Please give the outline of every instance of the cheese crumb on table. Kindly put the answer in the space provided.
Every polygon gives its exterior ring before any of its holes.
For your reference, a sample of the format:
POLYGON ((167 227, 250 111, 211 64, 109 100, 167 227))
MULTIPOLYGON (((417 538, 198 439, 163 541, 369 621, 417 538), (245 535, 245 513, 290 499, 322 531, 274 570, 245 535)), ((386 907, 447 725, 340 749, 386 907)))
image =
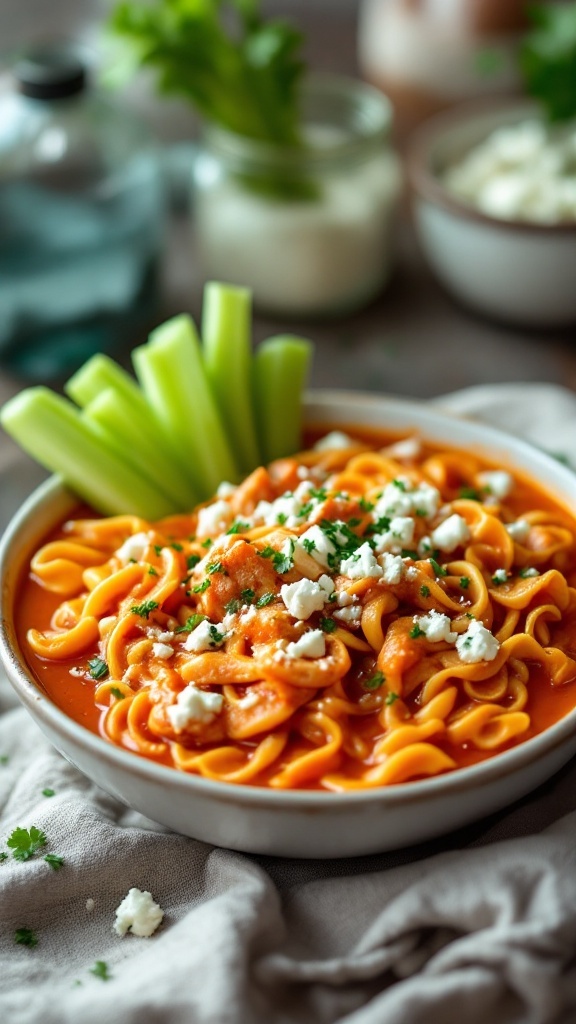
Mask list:
POLYGON ((160 906, 154 901, 150 892, 132 887, 117 908, 115 912, 116 919, 112 929, 120 936, 126 935, 129 931, 133 934, 140 937, 150 937, 158 927, 163 919, 164 913, 160 906))

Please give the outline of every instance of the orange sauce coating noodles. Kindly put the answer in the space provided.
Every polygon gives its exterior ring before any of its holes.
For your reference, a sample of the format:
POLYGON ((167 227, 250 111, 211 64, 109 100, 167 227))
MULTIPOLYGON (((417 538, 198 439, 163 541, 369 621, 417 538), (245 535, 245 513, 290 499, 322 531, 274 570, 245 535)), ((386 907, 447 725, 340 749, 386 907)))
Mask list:
POLYGON ((416 437, 401 440, 379 431, 352 428, 348 439, 334 435, 294 457, 257 470, 238 486, 226 485, 200 508, 153 523, 129 515, 104 519, 83 508, 48 537, 33 556, 16 601, 16 630, 29 667, 45 692, 73 719, 115 744, 183 771, 238 784, 337 791, 395 784, 448 772, 481 761, 544 730, 576 705, 576 522, 572 514, 529 478, 469 452, 433 447, 416 437))

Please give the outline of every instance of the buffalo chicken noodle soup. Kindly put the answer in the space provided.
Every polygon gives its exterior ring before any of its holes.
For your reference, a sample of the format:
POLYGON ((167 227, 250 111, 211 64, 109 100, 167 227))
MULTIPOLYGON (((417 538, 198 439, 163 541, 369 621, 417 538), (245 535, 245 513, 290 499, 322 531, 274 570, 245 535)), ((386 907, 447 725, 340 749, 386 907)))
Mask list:
POLYGON ((312 788, 339 791, 396 784, 452 771, 519 744, 566 714, 576 703, 576 520, 532 481, 465 451, 437 449, 413 436, 399 441, 377 432, 354 431, 354 438, 335 431, 308 450, 255 471, 239 487, 223 483, 213 500, 190 512, 151 523, 133 516, 75 518, 64 523, 34 555, 17 603, 18 631, 30 667, 45 690, 66 713, 114 743, 143 756, 210 779, 284 789, 312 788))

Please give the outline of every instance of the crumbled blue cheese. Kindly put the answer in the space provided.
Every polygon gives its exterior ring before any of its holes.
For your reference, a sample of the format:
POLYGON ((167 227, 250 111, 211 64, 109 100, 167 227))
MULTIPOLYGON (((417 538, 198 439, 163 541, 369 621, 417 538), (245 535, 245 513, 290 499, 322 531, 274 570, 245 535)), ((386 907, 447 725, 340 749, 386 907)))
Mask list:
POLYGON ((330 539, 324 532, 318 524, 312 526, 299 537, 296 544, 297 549, 306 552, 319 564, 325 568, 329 566, 329 557, 334 556, 337 549, 330 539))
POLYGON ((507 582, 508 576, 507 570, 504 568, 498 568, 493 574, 492 580, 498 585, 507 582))
POLYGON ((539 577, 540 573, 538 569, 534 567, 527 567, 522 569, 520 575, 524 578, 539 577))
POLYGON ((154 657, 163 660, 170 658, 174 653, 173 647, 169 644, 160 641, 152 643, 152 649, 154 657))
POLYGON ((494 470, 485 472, 478 474, 477 480, 481 487, 493 497, 499 501, 505 499, 512 491, 514 484, 514 480, 512 476, 509 472, 502 470, 494 470))
POLYGON ((555 125, 550 129, 541 121, 532 119, 498 128, 455 163, 448 167, 443 176, 446 187, 454 194, 490 216, 499 218, 547 224, 576 219, 576 184, 573 171, 575 143, 574 126, 570 123, 560 131, 555 125))
POLYGON ((227 481, 222 481, 218 487, 216 494, 217 498, 222 499, 227 499, 231 497, 237 490, 236 486, 231 483, 227 481))
POLYGON ((373 539, 376 551, 380 553, 388 551, 394 554, 398 554, 412 543, 414 536, 415 523, 413 517, 403 516, 398 516, 391 518, 389 528, 385 531, 375 535, 373 539))
POLYGON ((319 583, 304 578, 294 583, 281 585, 280 595, 290 615, 299 620, 306 620, 316 611, 321 611, 328 598, 326 588, 319 583))
POLYGON ((270 526, 280 524, 292 528, 298 526, 300 522, 302 505, 294 493, 286 493, 272 502, 262 500, 257 504, 252 517, 254 523, 263 523, 270 526))
POLYGON ((461 661, 472 664, 484 661, 491 661, 495 659, 500 647, 499 641, 493 635, 479 620, 472 620, 466 632, 458 637, 456 641, 456 647, 461 661))
POLYGON ((168 706, 166 712, 172 726, 176 732, 181 732, 192 724, 208 724, 219 714, 222 709, 224 699, 222 694, 201 690, 190 684, 178 694, 176 703, 168 706))
POLYGON ((121 546, 115 553, 116 557, 125 564, 133 560, 137 562, 143 558, 145 552, 150 545, 151 541, 151 537, 149 533, 145 532, 139 532, 127 538, 121 546))
POLYGON ((344 622, 351 627, 355 627, 359 625, 362 617, 363 610, 360 605, 353 605, 337 609, 333 613, 334 618, 344 622))
POLYGON ((333 431, 320 438, 314 445, 314 450, 321 451, 336 449, 342 449, 350 447, 357 443, 345 433, 340 431, 333 431))
POLYGON ((225 630, 222 624, 216 624, 212 623, 208 620, 203 620, 190 632, 184 644, 184 648, 188 651, 196 653, 213 650, 221 646, 229 635, 225 630))
POLYGON ((150 892, 133 887, 124 898, 115 911, 115 920, 113 928, 116 934, 122 937, 129 932, 139 937, 150 937, 160 925, 164 915, 162 908, 154 901, 150 892))
POLYGON ((287 658, 306 658, 317 659, 325 656, 326 652, 325 634, 319 629, 314 629, 304 633, 297 641, 289 642, 285 650, 285 654, 287 658))
POLYGON ((453 514, 443 521, 432 533, 430 538, 433 547, 449 553, 453 551, 461 545, 466 543, 470 538, 470 531, 465 519, 461 516, 457 514, 453 514))
POLYGON ((440 504, 441 496, 438 489, 426 483, 419 483, 416 487, 408 477, 401 476, 385 487, 373 510, 373 516, 375 520, 382 516, 406 516, 417 515, 423 518, 431 518, 436 515, 440 504))
POLYGON ((451 623, 448 616, 435 610, 431 610, 423 616, 414 616, 413 621, 424 634, 427 640, 434 643, 442 641, 449 643, 453 643, 457 640, 458 634, 451 630, 451 623))
POLYGON ((197 528, 197 534, 201 537, 213 536, 221 532, 226 529, 230 522, 232 517, 231 507, 227 501, 223 499, 218 500, 200 509, 198 513, 197 528))
POLYGON ((405 571, 405 564, 401 555, 397 555, 386 552, 380 556, 378 560, 382 567, 383 571, 382 581, 390 585, 395 585, 399 583, 405 571))
POLYGON ((525 520, 519 519, 514 522, 507 524, 506 529, 512 539, 522 545, 527 539, 531 529, 530 524, 525 520))
POLYGON ((347 558, 342 560, 340 567, 340 572, 352 579, 362 579, 368 577, 380 578, 383 574, 383 569, 378 563, 373 551, 368 542, 365 542, 351 555, 347 558))
POLYGON ((422 444, 419 438, 415 437, 412 437, 403 439, 392 444, 383 449, 383 453, 388 456, 393 458, 410 460, 418 458, 422 449, 422 444))

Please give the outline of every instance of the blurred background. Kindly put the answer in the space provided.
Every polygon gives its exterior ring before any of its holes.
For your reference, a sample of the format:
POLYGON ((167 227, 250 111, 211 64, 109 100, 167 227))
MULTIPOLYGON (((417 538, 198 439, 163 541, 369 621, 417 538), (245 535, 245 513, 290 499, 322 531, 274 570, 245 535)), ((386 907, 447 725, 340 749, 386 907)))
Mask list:
MULTIPOLYGON (((288 330, 311 338, 317 345, 312 384, 429 397, 474 384, 502 381, 552 381, 576 390, 575 314, 545 323, 488 314, 462 299, 443 282, 422 244, 413 216, 413 187, 407 173, 409 149, 416 132, 436 114, 474 99, 513 98, 521 92, 516 56, 519 38, 526 27, 526 4, 518 0, 267 0, 262 7, 266 15, 287 17, 305 34, 304 56, 311 71, 340 75, 374 87, 388 100, 394 121, 385 141, 389 175, 391 154, 398 172, 397 188, 386 193, 394 214, 386 220, 386 274, 362 301, 347 308, 274 306, 274 301, 255 306, 254 341, 288 330)), ((111 58, 102 41, 102 29, 112 5, 102 0, 3 0, 0 10, 0 178, 0 383, 3 398, 31 380, 50 380, 56 386, 81 358, 102 347, 127 364, 131 347, 144 339, 148 330, 171 314, 188 310, 198 321, 206 274, 198 255, 199 216, 192 208, 190 183, 200 135, 199 117, 187 102, 159 96, 152 74, 140 72, 113 93, 104 89, 109 119, 94 142, 94 117, 87 132, 81 106, 71 129, 56 120, 42 142, 43 159, 55 173, 64 147, 67 161, 75 146, 61 141, 71 131, 84 162, 90 147, 109 147, 125 167, 135 154, 141 156, 136 169, 130 164, 130 204, 114 208, 115 233, 87 276, 41 278, 35 260, 42 245, 55 244, 54 267, 64 244, 83 229, 99 246, 101 228, 92 209, 66 206, 65 175, 55 186, 58 201, 48 209, 37 192, 23 191, 23 183, 38 185, 37 166, 31 172, 30 112, 14 105, 13 63, 24 51, 56 41, 71 43, 86 66, 91 91, 101 92, 100 74, 111 58), (50 328, 35 331, 35 304, 45 310, 60 305, 83 326, 80 292, 96 293, 106 268, 119 303, 131 307, 113 340, 101 318, 91 318, 89 329, 68 331, 65 339, 50 328), (160 201, 146 160, 152 146, 159 160, 163 196, 160 201), (30 235, 29 250, 19 265, 23 217, 30 235), (25 130, 13 125, 28 117, 25 130), (117 121, 115 111, 121 111, 127 122, 117 121)), ((441 249, 446 239, 474 274, 475 240, 451 239, 450 226, 440 226, 441 249)), ((349 188, 357 194, 370 189, 349 171, 349 188)), ((288 214, 293 231, 312 232, 310 217, 297 230, 293 207, 288 214)), ((500 254, 499 279, 506 272, 507 256, 500 254)), ((561 258, 563 266, 576 251, 566 247, 561 258)), ((510 287, 532 292, 520 280, 510 287)), ((486 274, 492 259, 485 255, 486 274)))

